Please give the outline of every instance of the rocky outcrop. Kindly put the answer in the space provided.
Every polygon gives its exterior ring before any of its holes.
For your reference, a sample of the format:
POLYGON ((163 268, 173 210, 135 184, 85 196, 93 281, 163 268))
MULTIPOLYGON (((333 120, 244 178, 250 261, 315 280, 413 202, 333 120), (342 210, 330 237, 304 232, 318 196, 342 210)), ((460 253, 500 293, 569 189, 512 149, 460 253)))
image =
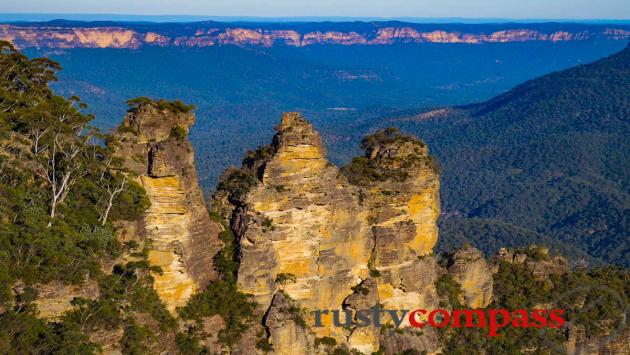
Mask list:
MULTIPOLYGON (((80 285, 75 285, 67 284, 57 281, 45 284, 40 284, 29 286, 32 290, 37 290, 37 296, 34 302, 37 305, 38 315, 43 318, 53 320, 60 318, 64 313, 73 309, 72 301, 76 298, 95 299, 99 297, 99 290, 97 282, 95 280, 88 278, 80 285)), ((11 287, 15 295, 23 294, 27 286, 20 281, 11 287)), ((0 314, 3 313, 0 309, 0 314)))
POLYGON ((221 247, 218 235, 220 227, 210 220, 199 185, 194 164, 194 151, 186 136, 189 128, 194 122, 194 115, 171 107, 163 107, 151 102, 145 102, 130 110, 116 133, 117 140, 114 144, 117 155, 123 159, 125 166, 135 174, 138 181, 145 189, 151 204, 140 224, 134 231, 150 241, 149 262, 152 266, 159 266, 163 272, 154 274, 156 291, 171 312, 178 306, 182 306, 195 291, 204 287, 210 281, 217 277, 211 261, 221 247))
POLYGON ((538 280, 548 280, 550 275, 560 275, 568 273, 571 270, 567 259, 561 255, 551 256, 547 247, 537 246, 531 246, 524 249, 511 250, 506 248, 501 248, 498 253, 498 258, 503 261, 523 266, 535 276, 538 280))
POLYGON ((414 328, 407 328, 403 330, 386 329, 381 332, 381 349, 388 354, 420 354, 435 353, 435 350, 439 348, 438 336, 434 328, 426 327, 421 330, 418 330, 414 328))
POLYGON ((487 263, 479 250, 471 246, 465 246, 449 255, 448 266, 448 272, 452 277, 456 281, 460 284, 463 292, 463 298, 462 303, 471 308, 484 308, 491 303, 493 295, 493 276, 498 268, 487 263))
MULTIPOLYGON (((215 204, 229 220, 239 243, 240 263, 238 285, 240 291, 254 295, 261 311, 268 311, 265 323, 274 352, 295 353, 294 342, 303 343, 308 337, 292 322, 272 322, 271 311, 279 307, 276 303, 289 299, 304 311, 305 323, 310 326, 314 324, 312 310, 339 311, 344 322, 345 309, 351 317, 357 309, 368 309, 378 304, 389 309, 435 308, 437 300, 434 283, 436 278, 435 259, 430 255, 437 238, 436 220, 439 214, 439 181, 428 155, 428 148, 417 140, 402 136, 375 142, 366 152, 366 157, 376 169, 396 170, 398 175, 377 180, 369 187, 355 185, 336 167, 327 161, 321 138, 309 122, 296 113, 285 113, 271 145, 249 153, 242 169, 225 176, 215 196, 215 204)), ((380 346, 378 329, 332 326, 332 315, 322 318, 322 327, 312 327, 314 337, 333 337, 340 346, 368 353, 377 351, 380 346)))
POLYGON ((584 326, 569 323, 565 329, 566 340, 561 348, 565 353, 573 355, 626 355, 630 354, 630 331, 624 321, 621 327, 614 329, 610 329, 602 335, 595 337, 588 337, 584 326))
POLYGON ((540 41, 558 42, 563 41, 580 41, 597 39, 626 40, 630 37, 630 31, 627 27, 611 28, 606 26, 564 29, 547 31, 525 27, 501 29, 488 33, 470 28, 471 32, 462 32, 457 30, 436 28, 427 30, 426 26, 419 28, 411 24, 401 24, 397 26, 374 26, 368 29, 341 31, 332 29, 322 30, 315 29, 299 31, 304 26, 293 28, 240 27, 217 23, 197 23, 182 27, 178 33, 173 27, 161 28, 159 24, 151 26, 90 26, 67 23, 63 24, 44 24, 33 25, 0 25, 0 39, 11 42, 19 48, 35 47, 40 48, 138 48, 144 46, 164 46, 205 47, 222 45, 257 46, 271 47, 275 45, 302 46, 321 44, 352 45, 387 45, 405 43, 461 43, 468 44, 540 41))
POLYGON ((290 355, 309 354, 313 353, 314 336, 307 325, 299 305, 282 291, 275 294, 264 320, 266 326, 270 334, 270 342, 273 346, 274 350, 274 354, 290 355))

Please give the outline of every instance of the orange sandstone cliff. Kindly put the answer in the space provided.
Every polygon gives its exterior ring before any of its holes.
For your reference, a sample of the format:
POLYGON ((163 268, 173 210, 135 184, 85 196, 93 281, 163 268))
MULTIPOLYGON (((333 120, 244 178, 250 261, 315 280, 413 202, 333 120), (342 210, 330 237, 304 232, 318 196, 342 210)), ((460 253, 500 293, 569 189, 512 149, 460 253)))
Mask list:
POLYGON ((102 26, 64 24, 45 23, 32 25, 12 24, 0 25, 0 39, 10 42, 19 48, 139 48, 143 46, 162 46, 203 47, 223 45, 254 46, 270 47, 276 45, 283 45, 299 47, 320 44, 355 45, 388 45, 402 43, 465 43, 469 44, 541 41, 557 42, 564 41, 579 41, 596 39, 625 40, 630 39, 630 28, 598 27, 579 29, 560 29, 545 31, 529 28, 525 25, 521 28, 492 29, 488 32, 468 32, 461 30, 440 29, 436 24, 436 29, 426 30, 414 28, 412 24, 401 23, 394 26, 377 26, 363 30, 300 29, 304 27, 276 29, 263 27, 241 27, 222 24, 221 28, 211 28, 212 24, 192 23, 179 32, 161 28, 158 24, 153 27, 128 26, 113 24, 102 26))

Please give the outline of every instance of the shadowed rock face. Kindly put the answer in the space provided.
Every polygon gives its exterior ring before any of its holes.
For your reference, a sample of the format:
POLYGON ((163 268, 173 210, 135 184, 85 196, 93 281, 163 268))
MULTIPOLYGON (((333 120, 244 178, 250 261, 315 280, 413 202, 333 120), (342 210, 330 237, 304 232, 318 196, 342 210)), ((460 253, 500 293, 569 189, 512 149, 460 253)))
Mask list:
POLYGON ((210 220, 207 211, 198 182, 194 162, 194 152, 192 146, 186 137, 175 136, 171 133, 174 128, 187 132, 190 125, 194 124, 194 115, 190 113, 174 112, 167 109, 160 110, 151 104, 142 104, 137 108, 130 110, 116 134, 118 141, 116 145, 117 155, 124 159, 125 165, 137 175, 137 179, 145 189, 152 205, 148 210, 137 233, 152 240, 148 259, 152 266, 160 266, 163 271, 162 275, 155 274, 155 289, 170 311, 174 311, 175 307, 184 305, 191 295, 217 277, 211 260, 222 246, 218 238, 219 226, 210 220))
MULTIPOLYGON (((429 255, 437 239, 436 221, 439 214, 439 182, 437 174, 427 163, 428 149, 415 142, 392 142, 374 147, 366 153, 369 158, 389 169, 405 170, 406 178, 395 181, 378 181, 368 187, 355 186, 333 165, 328 162, 321 138, 309 122, 296 113, 285 113, 271 145, 262 148, 245 160, 244 171, 256 176, 257 184, 236 201, 225 198, 227 192, 219 190, 214 200, 228 216, 240 246, 240 266, 238 274, 238 287, 242 292, 253 294, 262 312, 274 308, 280 298, 288 298, 305 310, 306 324, 313 325, 312 310, 348 310, 352 312, 379 304, 389 309, 437 308, 435 286, 436 270, 435 259, 429 255), (411 155, 418 158, 417 163, 396 165, 402 159, 411 159, 411 155)), ((369 353, 379 350, 379 330, 369 328, 351 330, 332 326, 332 316, 322 318, 323 327, 312 328, 315 337, 331 336, 337 343, 369 353)), ((265 324, 275 352, 288 354, 296 351, 281 334, 301 337, 303 343, 306 335, 289 322, 271 323, 268 315, 265 324)))

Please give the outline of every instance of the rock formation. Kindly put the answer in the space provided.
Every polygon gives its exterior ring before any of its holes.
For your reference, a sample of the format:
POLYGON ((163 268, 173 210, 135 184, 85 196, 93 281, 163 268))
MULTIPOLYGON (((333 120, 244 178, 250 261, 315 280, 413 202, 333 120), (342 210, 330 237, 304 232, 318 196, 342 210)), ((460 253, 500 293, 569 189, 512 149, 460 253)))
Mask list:
POLYGON ((464 247, 452 253, 448 261, 448 272, 461 286, 463 293, 463 304, 471 308, 483 308, 487 306, 492 302, 493 292, 493 276, 496 271, 496 268, 487 263, 482 254, 479 250, 471 246, 464 246, 464 247))
POLYGON ((171 312, 178 306, 182 306, 195 291, 204 287, 210 281, 217 278, 211 260, 221 247, 221 243, 217 237, 220 227, 210 220, 199 185, 194 164, 194 152, 191 144, 187 138, 188 129, 194 122, 194 115, 171 107, 161 107, 151 102, 144 102, 129 111, 122 125, 116 133, 117 140, 114 144, 118 156, 124 159, 125 166, 137 175, 138 182, 145 188, 151 204, 141 224, 134 231, 151 241, 148 259, 151 265, 160 267, 164 273, 154 275, 156 291, 171 312))
POLYGON ((498 258, 507 262, 522 265, 536 277, 540 280, 548 280, 550 275, 559 275, 568 273, 570 269, 568 261, 565 257, 559 255, 555 256, 550 256, 548 247, 531 246, 525 249, 512 250, 505 248, 501 248, 498 253, 498 258))
MULTIPOLYGON (((424 144, 407 136, 385 136, 369 145, 365 158, 374 169, 396 171, 398 175, 382 177, 369 186, 354 186, 339 169, 327 161, 321 138, 309 122, 296 113, 285 113, 271 145, 249 153, 242 169, 225 176, 215 196, 215 203, 230 221, 240 247, 240 268, 238 274, 238 287, 242 292, 253 294, 262 312, 268 310, 265 322, 270 340, 276 353, 286 354, 309 353, 308 347, 294 347, 292 342, 308 342, 311 336, 287 315, 281 316, 286 302, 295 302, 297 308, 303 310, 307 325, 313 325, 312 310, 337 310, 343 315, 346 308, 351 315, 357 309, 368 309, 378 304, 388 309, 434 308, 437 299, 434 284, 436 273, 435 259, 430 255, 437 238, 436 220, 439 214, 439 180, 424 144)), ((332 337, 342 346, 370 353, 380 349, 379 330, 334 327, 330 316, 322 319, 323 327, 311 327, 315 337, 332 337)))
POLYGON ((468 27, 471 32, 463 33, 457 29, 441 28, 437 26, 433 29, 406 24, 398 26, 376 25, 366 29, 359 26, 356 31, 343 32, 339 30, 314 28, 300 31, 300 27, 282 29, 266 28, 262 26, 252 27, 233 27, 229 24, 212 23, 206 24, 199 23, 177 29, 170 25, 166 30, 158 25, 128 26, 89 26, 69 23, 63 24, 45 24, 18 25, 12 24, 0 25, 0 40, 6 40, 21 48, 35 47, 40 48, 138 48, 144 46, 163 46, 204 47, 226 45, 248 45, 270 47, 279 44, 298 47, 321 44, 354 45, 387 45, 405 43, 462 43, 469 44, 538 41, 558 42, 591 40, 599 38, 611 40, 627 40, 630 36, 630 31, 625 25, 614 29, 607 26, 596 27, 592 26, 580 29, 559 27, 553 30, 523 27, 515 28, 511 26, 488 33, 468 27))

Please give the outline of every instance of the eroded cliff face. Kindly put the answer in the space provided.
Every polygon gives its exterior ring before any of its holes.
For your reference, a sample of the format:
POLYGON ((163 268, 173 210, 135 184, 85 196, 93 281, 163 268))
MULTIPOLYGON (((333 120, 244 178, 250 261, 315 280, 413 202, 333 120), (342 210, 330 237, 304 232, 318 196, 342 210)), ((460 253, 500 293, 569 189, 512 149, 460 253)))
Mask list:
POLYGON ((174 33, 169 29, 161 29, 157 26, 151 29, 119 26, 93 26, 51 25, 44 24, 31 26, 17 25, 0 25, 0 39, 8 41, 20 48, 36 47, 41 48, 138 48, 146 45, 196 47, 204 47, 220 45, 248 45, 270 47, 275 45, 304 46, 319 44, 358 45, 388 45, 402 43, 464 43, 468 44, 536 41, 577 41, 597 39, 626 40, 630 37, 630 31, 626 28, 614 28, 608 27, 581 29, 559 30, 544 32, 526 27, 505 29, 488 33, 451 31, 437 28, 429 31, 407 26, 375 27, 369 30, 344 32, 331 30, 300 31, 296 29, 277 29, 234 27, 210 28, 195 24, 182 29, 181 33, 174 33))
POLYGON ((378 288, 381 301, 386 307, 396 309, 410 309, 430 307, 435 304, 435 294, 433 285, 436 267, 434 258, 430 255, 438 238, 437 221, 440 212, 439 197, 439 179, 432 165, 425 159, 428 155, 428 148, 412 140, 381 141, 366 150, 367 157, 381 169, 404 174, 393 178, 376 180, 362 190, 366 193, 365 203, 369 214, 368 219, 375 241, 375 245, 372 256, 373 266, 381 276, 378 280, 378 288))
POLYGON ((158 108, 148 102, 130 110, 116 134, 117 140, 114 144, 117 155, 123 159, 127 168, 137 175, 137 180, 145 189, 150 200, 151 205, 143 219, 133 231, 141 236, 150 240, 149 263, 162 269, 162 274, 154 273, 155 289, 170 311, 174 311, 176 307, 183 306, 192 294, 217 277, 213 268, 212 259, 222 246, 218 238, 219 226, 210 220, 207 211, 199 185, 194 164, 194 151, 186 136, 189 128, 194 122, 194 114, 158 108))
POLYGON ((242 292, 254 295, 261 311, 274 310, 264 321, 275 353, 288 354, 307 353, 313 337, 332 337, 340 344, 369 354, 380 349, 380 329, 370 328, 336 327, 332 325, 332 316, 322 317, 322 327, 313 327, 312 310, 341 311, 347 309, 354 318, 356 310, 371 308, 378 304, 389 309, 435 308, 437 299, 434 284, 436 273, 435 259, 430 254, 437 239, 436 221, 439 214, 439 180, 433 168, 427 163, 428 149, 414 141, 379 143, 367 152, 367 159, 385 169, 397 169, 406 173, 402 179, 379 181, 368 188, 351 184, 338 168, 328 162, 321 138, 309 122, 296 113, 285 113, 271 146, 263 147, 245 159, 243 170, 256 179, 256 184, 238 198, 226 197, 227 192, 219 190, 214 199, 231 222, 240 246, 240 266, 238 274, 238 287, 242 292), (301 328, 299 322, 279 321, 278 309, 285 309, 284 302, 295 302, 313 334, 301 328))
POLYGON ((477 249, 471 246, 466 246, 453 252, 449 259, 448 272, 456 282, 460 283, 463 293, 462 305, 463 304, 471 308, 484 308, 492 302, 493 292, 493 275, 497 272, 497 267, 492 265, 485 260, 482 253, 477 249))

